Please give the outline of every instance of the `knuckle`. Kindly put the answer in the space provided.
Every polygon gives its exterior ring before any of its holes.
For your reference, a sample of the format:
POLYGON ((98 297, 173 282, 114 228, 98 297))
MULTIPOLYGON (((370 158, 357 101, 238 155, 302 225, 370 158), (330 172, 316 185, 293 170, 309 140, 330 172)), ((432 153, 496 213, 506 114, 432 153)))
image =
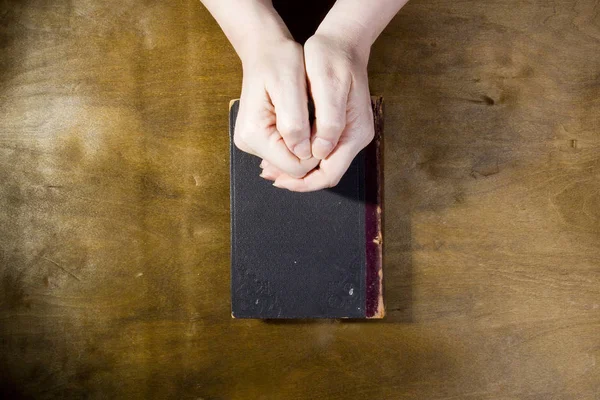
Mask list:
POLYGON ((306 174, 306 172, 305 171, 297 170, 293 170, 295 171, 291 171, 289 174, 292 178, 299 179, 303 178, 306 174))
MULTIPOLYGON (((325 75, 327 79, 328 85, 331 90, 336 93, 341 93, 346 92, 346 90, 350 85, 351 80, 348 74, 341 72, 339 67, 337 68, 330 66, 326 68, 325 75)), ((340 69, 345 72, 345 67, 340 69)))
POLYGON ((278 125, 278 129, 281 134, 285 136, 297 136, 302 134, 308 127, 308 121, 304 121, 300 119, 286 119, 281 121, 278 125))
POLYGON ((236 129, 235 133, 234 134, 234 140, 246 141, 249 137, 250 135, 249 130, 245 129, 236 129))
POLYGON ((332 188, 338 185, 341 179, 341 176, 337 176, 337 175, 330 178, 327 183, 329 188, 332 188))
POLYGON ((286 171, 292 178, 299 179, 305 177, 308 171, 304 167, 300 166, 293 166, 295 167, 291 167, 288 171, 286 171))
POLYGON ((301 86, 301 79, 300 70, 293 68, 288 68, 284 70, 277 71, 277 75, 268 77, 267 88, 272 99, 282 99, 289 91, 301 86))
POLYGON ((320 123, 320 127, 325 133, 332 134, 338 134, 342 132, 345 127, 345 122, 339 119, 326 119, 320 123))
POLYGON ((239 149, 243 151, 246 147, 245 144, 239 135, 234 135, 234 145, 239 149))
POLYGON ((366 147, 369 143, 370 144, 374 138, 375 135, 373 130, 369 130, 367 134, 365 135, 364 140, 364 146, 362 147, 366 147))
POLYGON ((234 133, 234 137, 233 139, 234 143, 240 150, 244 150, 248 147, 247 143, 251 136, 251 134, 249 130, 245 129, 236 129, 234 133))

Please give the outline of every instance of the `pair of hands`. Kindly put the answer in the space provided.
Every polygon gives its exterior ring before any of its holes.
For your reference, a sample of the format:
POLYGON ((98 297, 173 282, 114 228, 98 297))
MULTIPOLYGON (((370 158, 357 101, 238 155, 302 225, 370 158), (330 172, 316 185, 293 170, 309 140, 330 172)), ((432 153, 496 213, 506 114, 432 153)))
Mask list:
POLYGON ((243 66, 243 80, 240 104, 234 135, 234 143, 241 150, 255 155, 261 158, 262 177, 272 181, 274 186, 300 192, 312 191, 335 186, 340 180, 359 151, 371 142, 374 135, 374 128, 367 72, 369 49, 362 49, 341 37, 317 33, 302 46, 290 38, 283 38, 264 40, 255 46, 254 51, 241 57, 243 66), (313 98, 315 109, 315 120, 311 128, 309 121, 308 96, 313 98))

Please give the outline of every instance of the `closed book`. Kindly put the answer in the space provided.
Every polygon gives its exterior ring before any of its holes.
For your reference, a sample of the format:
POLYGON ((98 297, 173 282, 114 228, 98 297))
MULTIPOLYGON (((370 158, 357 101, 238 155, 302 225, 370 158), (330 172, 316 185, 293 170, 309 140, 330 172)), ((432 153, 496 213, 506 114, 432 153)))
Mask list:
POLYGON ((382 111, 382 99, 373 97, 372 102, 375 126, 375 139, 356 156, 346 173, 335 187, 308 193, 300 193, 274 187, 271 182, 260 177, 260 159, 241 151, 234 145, 233 138, 240 100, 230 102, 231 248, 231 297, 233 317, 267 319, 288 318, 382 318, 384 314, 382 290, 382 170, 381 165, 383 118, 382 111))

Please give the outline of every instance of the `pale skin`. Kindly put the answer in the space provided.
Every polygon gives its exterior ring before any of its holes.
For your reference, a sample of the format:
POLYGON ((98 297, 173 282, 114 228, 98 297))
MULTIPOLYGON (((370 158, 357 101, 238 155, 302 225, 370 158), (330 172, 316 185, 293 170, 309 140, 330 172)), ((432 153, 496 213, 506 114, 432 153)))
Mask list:
POLYGON ((274 186, 298 192, 313 191, 336 186, 359 151, 371 142, 375 133, 368 84, 367 65, 372 44, 392 18, 408 0, 337 0, 312 37, 302 46, 294 41, 289 31, 269 0, 201 0, 218 22, 242 61, 243 79, 239 113, 234 134, 234 143, 238 148, 261 158, 262 177, 272 181, 274 186), (315 105, 315 120, 311 128, 308 115, 308 101, 310 95, 315 105))

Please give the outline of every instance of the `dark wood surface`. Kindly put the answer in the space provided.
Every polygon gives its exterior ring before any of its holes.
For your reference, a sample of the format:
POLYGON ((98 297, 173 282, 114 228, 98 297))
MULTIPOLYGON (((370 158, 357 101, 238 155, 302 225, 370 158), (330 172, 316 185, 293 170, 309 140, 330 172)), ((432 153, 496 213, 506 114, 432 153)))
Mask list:
POLYGON ((387 318, 380 322, 331 321, 283 323, 231 319, 229 297, 229 182, 227 120, 229 99, 239 96, 241 73, 239 61, 215 22, 197 1, 2 0, 0 12, 0 388, 14 398, 341 399, 600 399, 600 4, 597 0, 533 1, 511 0, 411 0, 374 45, 370 66, 371 91, 386 98, 384 270, 387 318))

